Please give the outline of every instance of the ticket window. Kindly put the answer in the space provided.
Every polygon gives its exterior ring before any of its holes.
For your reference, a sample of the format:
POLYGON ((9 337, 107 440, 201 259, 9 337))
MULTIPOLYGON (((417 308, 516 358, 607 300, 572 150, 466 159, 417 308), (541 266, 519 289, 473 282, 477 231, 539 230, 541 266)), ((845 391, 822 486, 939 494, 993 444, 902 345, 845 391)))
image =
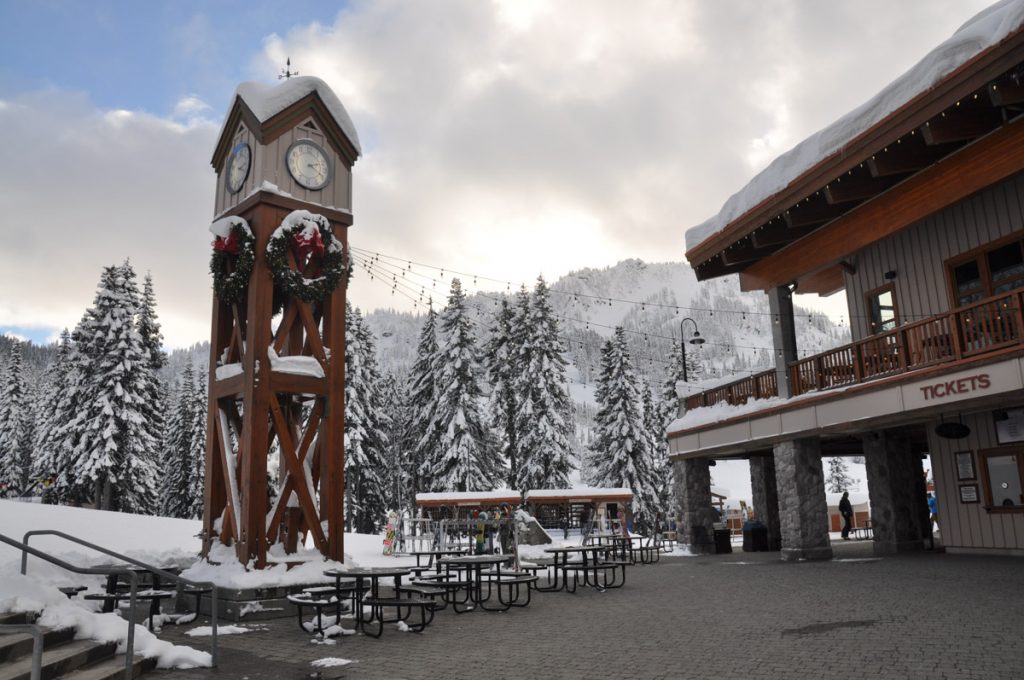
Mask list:
POLYGON ((990 509, 1024 509, 1024 467, 1024 447, 1011 447, 1007 449, 996 449, 980 452, 982 466, 985 476, 986 500, 990 509))

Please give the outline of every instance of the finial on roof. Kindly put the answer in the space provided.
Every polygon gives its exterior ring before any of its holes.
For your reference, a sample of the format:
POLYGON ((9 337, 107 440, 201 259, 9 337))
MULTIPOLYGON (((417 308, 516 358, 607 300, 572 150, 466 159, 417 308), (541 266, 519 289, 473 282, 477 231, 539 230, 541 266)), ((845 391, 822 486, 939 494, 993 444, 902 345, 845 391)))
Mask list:
POLYGON ((299 76, 299 71, 290 71, 290 56, 286 60, 286 68, 282 70, 280 74, 278 75, 278 79, 289 79, 294 76, 299 76))

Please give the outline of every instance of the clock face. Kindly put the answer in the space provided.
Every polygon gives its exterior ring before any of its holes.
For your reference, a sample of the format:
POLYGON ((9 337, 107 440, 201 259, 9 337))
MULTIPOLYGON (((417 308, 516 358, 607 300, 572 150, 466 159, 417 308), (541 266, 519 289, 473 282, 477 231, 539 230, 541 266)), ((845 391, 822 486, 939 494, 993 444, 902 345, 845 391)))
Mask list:
POLYGON ((321 147, 308 140, 299 140, 292 144, 287 151, 285 160, 288 170, 297 183, 310 190, 318 190, 326 186, 330 178, 330 165, 327 155, 321 147))
POLYGON ((251 163, 251 149, 247 143, 239 142, 233 149, 228 161, 226 176, 226 187, 230 193, 237 193, 242 187, 248 175, 251 163))

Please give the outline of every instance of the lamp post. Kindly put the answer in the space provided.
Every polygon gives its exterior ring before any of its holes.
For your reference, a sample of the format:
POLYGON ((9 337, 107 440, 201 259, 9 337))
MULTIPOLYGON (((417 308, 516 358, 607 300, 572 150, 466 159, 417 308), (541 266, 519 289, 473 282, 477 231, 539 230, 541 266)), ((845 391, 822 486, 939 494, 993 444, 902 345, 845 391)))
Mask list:
POLYGON ((700 345, 705 343, 705 339, 701 337, 695 321, 691 318, 687 317, 682 319, 680 323, 681 341, 682 372, 683 378, 683 383, 688 382, 686 357, 685 322, 688 321, 693 325, 694 330, 693 335, 689 341, 691 344, 700 345))

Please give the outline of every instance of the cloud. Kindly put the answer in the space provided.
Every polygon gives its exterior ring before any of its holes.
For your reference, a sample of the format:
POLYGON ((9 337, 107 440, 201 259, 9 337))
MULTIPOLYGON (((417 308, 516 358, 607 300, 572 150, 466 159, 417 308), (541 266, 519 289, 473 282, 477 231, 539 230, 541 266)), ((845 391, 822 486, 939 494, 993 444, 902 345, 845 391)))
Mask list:
POLYGON ((0 114, 0 141, 8 161, 0 165, 0 209, 6 217, 0 224, 0 285, 5 292, 0 308, 0 326, 73 327, 93 299, 102 266, 130 259, 140 275, 152 271, 165 337, 170 345, 185 345, 207 336, 210 299, 207 265, 209 246, 207 228, 212 215, 214 175, 207 162, 218 128, 208 123, 188 126, 143 113, 124 110, 98 111, 85 95, 52 90, 17 95, 0 114))
POLYGON ((173 113, 175 118, 193 118, 202 112, 210 110, 210 106, 195 95, 187 95, 179 100, 175 105, 173 113))

